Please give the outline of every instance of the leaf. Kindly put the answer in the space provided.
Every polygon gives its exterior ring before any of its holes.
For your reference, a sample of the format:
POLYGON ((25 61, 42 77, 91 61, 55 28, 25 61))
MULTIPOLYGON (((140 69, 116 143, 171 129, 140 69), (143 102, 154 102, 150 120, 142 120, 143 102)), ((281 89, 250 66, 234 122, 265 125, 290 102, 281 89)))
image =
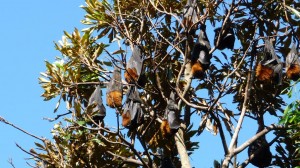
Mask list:
POLYGON ((81 120, 82 121, 77 121, 77 124, 81 126, 83 126, 87 123, 85 121, 81 120))
POLYGON ((91 140, 95 142, 99 145, 102 146, 106 147, 104 146, 106 146, 100 139, 94 138, 91 140))
POLYGON ((294 14, 299 18, 300 18, 300 12, 295 9, 291 7, 286 5, 285 7, 287 8, 294 14))
POLYGON ((35 142, 35 145, 41 149, 45 150, 45 147, 39 143, 35 142))

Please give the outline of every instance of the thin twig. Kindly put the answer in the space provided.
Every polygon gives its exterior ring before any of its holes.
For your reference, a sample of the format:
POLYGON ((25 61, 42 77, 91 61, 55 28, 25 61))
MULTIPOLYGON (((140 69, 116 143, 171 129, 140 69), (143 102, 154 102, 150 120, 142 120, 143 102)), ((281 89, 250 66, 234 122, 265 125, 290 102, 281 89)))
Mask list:
POLYGON ((0 116, 0 122, 2 122, 15 128, 28 135, 39 140, 44 142, 46 140, 43 138, 41 138, 28 132, 21 128, 17 126, 16 126, 3 118, 3 117, 0 116))

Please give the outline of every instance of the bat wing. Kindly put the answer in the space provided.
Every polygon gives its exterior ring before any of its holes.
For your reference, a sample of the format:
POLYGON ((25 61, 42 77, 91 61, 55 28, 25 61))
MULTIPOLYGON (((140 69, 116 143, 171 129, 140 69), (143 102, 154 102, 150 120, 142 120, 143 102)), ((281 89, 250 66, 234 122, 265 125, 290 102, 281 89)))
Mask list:
POLYGON ((178 107, 175 101, 175 94, 172 92, 171 91, 170 98, 168 101, 168 103, 165 113, 165 118, 167 118, 167 120, 171 129, 173 130, 177 130, 180 126, 178 110, 178 107))
POLYGON ((141 51, 139 47, 137 46, 135 46, 132 52, 132 55, 127 63, 126 67, 126 71, 124 75, 127 82, 129 83, 133 83, 138 82, 139 85, 142 86, 143 86, 143 82, 141 76, 145 75, 143 74, 142 73, 143 65, 143 61, 141 55, 141 51))
POLYGON ((127 112, 129 112, 130 120, 130 124, 125 127, 129 128, 134 128, 142 124, 143 120, 143 111, 141 107, 142 100, 141 100, 136 86, 131 86, 127 94, 127 98, 125 107, 124 111, 127 112))
MULTIPOLYGON (((231 49, 231 51, 234 47, 235 38, 233 29, 231 28, 227 28, 222 36, 220 40, 219 44, 217 48, 221 50, 225 49, 226 48, 231 49)), ((217 41, 221 28, 218 28, 213 31, 215 31, 214 44, 215 46, 217 42, 217 41)))
POLYGON ((96 106, 94 108, 93 112, 94 112, 98 111, 97 116, 103 117, 102 120, 106 115, 106 110, 103 104, 102 98, 102 94, 100 86, 98 85, 92 94, 89 99, 89 101, 88 105, 96 104, 96 106))
POLYGON ((275 82, 280 85, 282 84, 282 74, 283 66, 281 63, 274 65, 273 69, 274 71, 273 77, 274 76, 276 81, 275 82))
POLYGON ((201 24, 199 33, 198 37, 198 41, 196 42, 198 42, 207 48, 208 51, 212 49, 211 48, 209 40, 206 33, 206 25, 202 24, 201 24))
POLYGON ((127 64, 127 68, 126 66, 127 70, 129 68, 134 69, 135 67, 138 77, 141 73, 143 60, 142 62, 141 53, 141 51, 139 47, 135 46, 133 50, 132 55, 129 60, 127 64))
POLYGON ((291 49, 286 58, 286 67, 288 68, 293 64, 298 64, 299 66, 299 58, 297 50, 295 44, 294 44, 291 49))

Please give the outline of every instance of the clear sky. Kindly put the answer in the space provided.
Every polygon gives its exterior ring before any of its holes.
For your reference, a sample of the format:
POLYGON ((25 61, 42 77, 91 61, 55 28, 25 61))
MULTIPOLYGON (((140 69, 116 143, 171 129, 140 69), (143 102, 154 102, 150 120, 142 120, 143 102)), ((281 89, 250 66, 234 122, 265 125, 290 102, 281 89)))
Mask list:
MULTIPOLYGON (((9 121, 31 133, 40 136, 51 138, 50 132, 54 123, 50 123, 42 118, 45 117, 54 117, 53 111, 56 102, 52 101, 44 102, 40 95, 42 94, 42 90, 38 82, 39 73, 45 71, 45 67, 44 60, 54 61, 55 56, 60 56, 59 52, 55 50, 53 42, 60 40, 64 30, 71 32, 76 26, 79 30, 84 27, 80 22, 84 15, 84 11, 79 6, 84 4, 84 0, 53 0, 49 1, 33 0, 11 0, 1 2, 0 18, 1 22, 0 30, 1 34, 0 41, 1 57, 1 63, 0 70, 1 74, 0 91, 0 105, 1 103, 0 115, 9 121)), ((25 159, 31 157, 16 147, 15 143, 17 143, 27 150, 35 147, 34 142, 37 140, 7 125, 0 123, 0 130, 1 134, 0 145, 0 168, 4 168, 11 167, 7 160, 11 159, 17 168, 29 167, 26 163, 25 159)), ((220 161, 223 157, 223 150, 218 136, 215 137, 206 131, 202 135, 193 139, 200 142, 200 149, 191 157, 192 165, 198 168, 203 168, 212 167, 213 159, 220 161)), ((254 123, 246 123, 243 128, 251 128, 242 130, 246 136, 239 139, 242 142, 253 135, 256 131, 257 127, 250 126, 254 123)), ((200 117, 194 120, 194 125, 198 125, 200 121, 200 117)), ((240 157, 245 159, 245 158, 245 154, 240 157)), ((62 114, 64 109, 62 106, 62 114)))

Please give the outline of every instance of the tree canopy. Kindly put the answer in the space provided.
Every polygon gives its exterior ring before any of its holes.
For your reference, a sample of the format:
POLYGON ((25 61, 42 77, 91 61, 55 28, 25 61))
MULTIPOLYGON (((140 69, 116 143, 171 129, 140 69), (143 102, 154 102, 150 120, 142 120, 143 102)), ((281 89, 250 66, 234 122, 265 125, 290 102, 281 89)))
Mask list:
POLYGON ((192 137, 201 135, 205 128, 220 138, 223 148, 215 152, 224 153, 224 159, 217 158, 211 165, 215 167, 244 167, 251 163, 259 167, 264 166, 295 167, 300 165, 299 128, 299 101, 295 95, 300 72, 299 53, 299 34, 300 2, 291 0, 277 1, 237 0, 230 1, 214 0, 210 1, 204 0, 124 0, 86 0, 83 8, 86 13, 82 22, 87 27, 82 30, 76 29, 71 33, 65 31, 61 41, 55 43, 55 47, 61 54, 54 63, 46 62, 46 71, 40 75, 39 81, 44 91, 42 95, 46 101, 59 97, 54 113, 58 112, 52 132, 53 140, 41 138, 36 143, 36 149, 32 149, 28 152, 33 158, 37 167, 191 167, 189 158, 199 147, 199 143, 191 141, 192 137), (236 143, 244 120, 257 120, 257 126, 252 127, 258 132, 248 141, 236 143), (235 160, 238 154, 248 148, 249 160, 235 160), (270 113, 275 123, 271 125, 265 125, 263 115, 270 113), (265 134, 274 134, 271 141, 266 141, 265 134), (276 153, 270 153, 270 146, 275 148, 276 153), (200 124, 193 122, 196 117, 200 124), (261 155, 270 159, 264 158, 262 163, 261 155))

